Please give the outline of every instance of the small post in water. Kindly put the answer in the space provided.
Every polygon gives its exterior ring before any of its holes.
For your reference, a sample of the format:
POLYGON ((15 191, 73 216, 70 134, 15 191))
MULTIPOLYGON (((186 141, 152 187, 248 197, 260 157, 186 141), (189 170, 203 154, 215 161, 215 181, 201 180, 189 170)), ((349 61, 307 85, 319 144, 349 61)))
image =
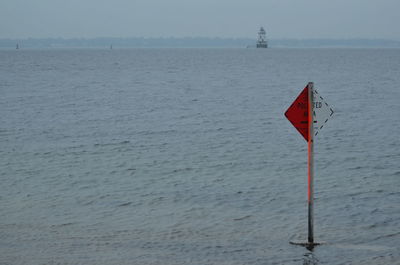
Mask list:
POLYGON ((308 147, 308 242, 310 245, 314 244, 313 219, 313 208, 314 196, 313 177, 314 169, 313 171, 314 159, 314 134, 313 130, 314 124, 314 114, 313 116, 314 111, 313 88, 313 82, 309 82, 307 86, 308 88, 308 147))
POLYGON ((308 169, 308 194, 307 198, 308 206, 308 240, 300 242, 290 241, 291 244, 304 246, 312 250, 314 246, 322 244, 314 242, 314 138, 332 115, 333 111, 320 95, 314 88, 314 82, 309 82, 285 112, 286 117, 303 137, 306 141, 308 145, 308 161, 307 165, 308 169))
POLYGON ((314 201, 314 142, 314 138, 332 115, 333 111, 329 106, 314 88, 313 82, 309 82, 291 105, 285 112, 286 117, 304 138, 308 145, 308 240, 299 242, 290 241, 291 244, 306 246, 308 249, 312 250, 314 246, 321 244, 314 241, 313 207, 314 201))

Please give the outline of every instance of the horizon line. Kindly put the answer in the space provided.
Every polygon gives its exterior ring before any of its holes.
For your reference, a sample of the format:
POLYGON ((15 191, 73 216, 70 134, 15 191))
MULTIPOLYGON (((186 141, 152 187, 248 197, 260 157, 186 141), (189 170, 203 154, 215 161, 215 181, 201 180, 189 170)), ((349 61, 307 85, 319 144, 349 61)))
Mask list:
MULTIPOLYGON (((133 36, 125 37, 98 36, 94 37, 16 37, 18 38, 12 37, 0 37, 0 40, 44 40, 48 39, 69 40, 84 39, 82 40, 101 39, 244 39, 257 39, 257 37, 232 37, 210 36, 179 36, 181 37, 173 36, 133 36)), ((330 38, 324 37, 306 37, 302 38, 296 37, 279 37, 277 38, 268 38, 268 40, 342 40, 340 41, 347 40, 368 40, 391 41, 400 42, 400 39, 379 37, 353 37, 349 38, 343 37, 330 38)))

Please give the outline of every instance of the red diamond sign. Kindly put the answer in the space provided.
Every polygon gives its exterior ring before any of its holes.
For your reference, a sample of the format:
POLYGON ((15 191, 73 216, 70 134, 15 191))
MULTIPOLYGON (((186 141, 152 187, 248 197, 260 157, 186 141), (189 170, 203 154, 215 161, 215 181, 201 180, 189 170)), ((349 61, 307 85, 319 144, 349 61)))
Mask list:
POLYGON ((285 113, 286 118, 291 122, 293 126, 297 129, 304 138, 307 142, 308 140, 308 111, 309 107, 308 102, 309 102, 308 97, 308 86, 306 86, 285 113))

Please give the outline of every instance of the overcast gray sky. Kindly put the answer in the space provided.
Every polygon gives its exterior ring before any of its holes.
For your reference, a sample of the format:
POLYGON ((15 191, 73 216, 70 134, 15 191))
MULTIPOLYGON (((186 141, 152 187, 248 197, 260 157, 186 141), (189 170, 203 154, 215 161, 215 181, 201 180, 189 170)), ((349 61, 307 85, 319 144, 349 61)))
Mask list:
POLYGON ((249 37, 254 38, 258 29, 262 24, 266 29, 269 38, 381 38, 400 40, 400 0, 0 0, 0 38, 25 38, 62 37, 66 38, 81 37, 89 38, 96 37, 183 37, 187 36, 222 37, 249 37))

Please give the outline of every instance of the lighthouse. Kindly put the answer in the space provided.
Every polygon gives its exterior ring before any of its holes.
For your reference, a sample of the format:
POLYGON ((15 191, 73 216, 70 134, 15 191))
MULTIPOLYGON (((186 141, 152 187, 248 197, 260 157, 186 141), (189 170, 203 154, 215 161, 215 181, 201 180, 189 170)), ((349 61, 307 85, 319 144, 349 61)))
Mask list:
POLYGON ((266 39, 266 32, 264 28, 262 27, 261 27, 258 33, 258 38, 256 46, 258 48, 268 48, 268 45, 266 39))

